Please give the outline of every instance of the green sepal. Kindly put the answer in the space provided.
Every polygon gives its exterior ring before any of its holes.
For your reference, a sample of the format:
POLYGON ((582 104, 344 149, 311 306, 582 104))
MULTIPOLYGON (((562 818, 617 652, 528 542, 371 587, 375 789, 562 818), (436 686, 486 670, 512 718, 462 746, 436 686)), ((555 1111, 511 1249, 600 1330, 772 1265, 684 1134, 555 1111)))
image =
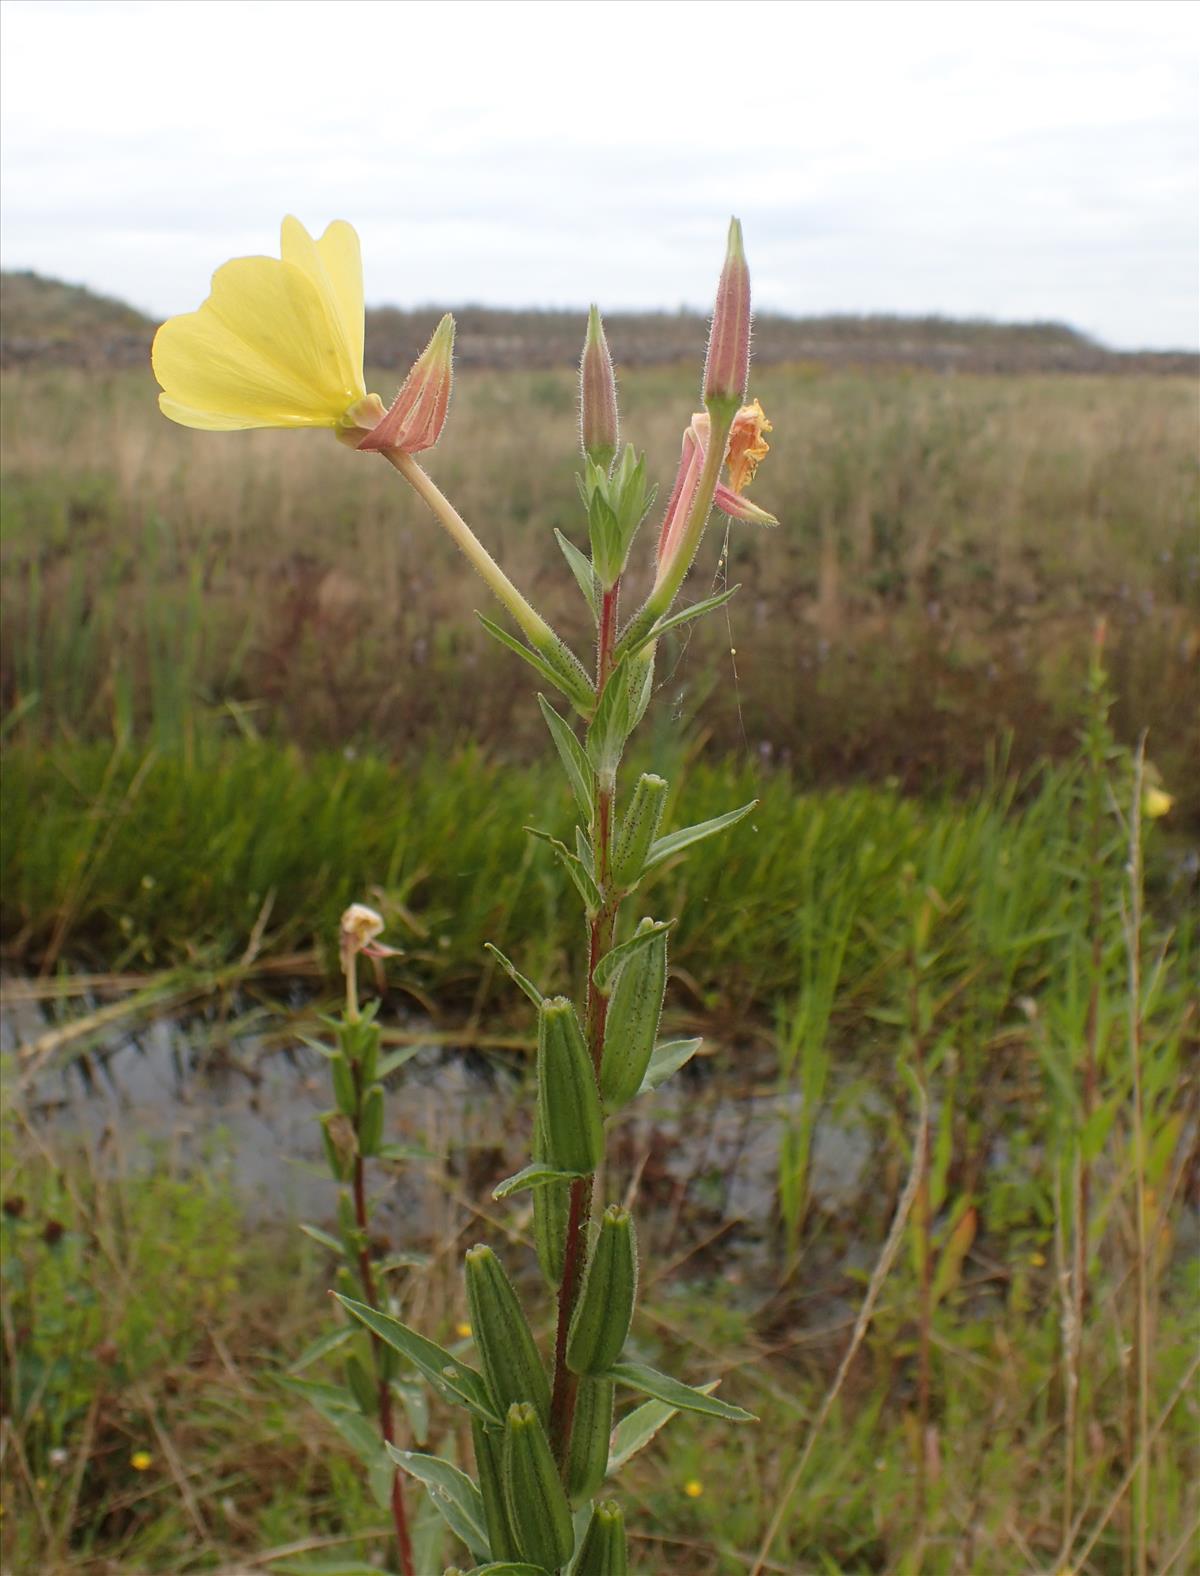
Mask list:
POLYGON ((581 1179, 586 1173, 562 1171, 540 1161, 533 1161, 517 1173, 505 1179, 494 1188, 492 1194, 493 1199, 498 1201, 523 1191, 538 1190, 554 1184, 567 1183, 581 1179))
POLYGON ((594 916, 602 908, 602 899, 592 876, 580 859, 570 851, 562 841, 543 831, 528 826, 523 829, 528 834, 550 845, 574 883, 589 916, 594 916))
POLYGON ((367 1089, 363 1099, 362 1110, 359 1125, 359 1142, 360 1152, 365 1158, 377 1154, 382 1143, 384 1126, 384 1091, 378 1083, 374 1083, 367 1089))
POLYGON ((484 943, 485 951, 490 952, 510 978, 536 1006, 540 1006, 543 999, 542 993, 538 989, 527 977, 520 973, 507 957, 491 943, 484 943))
POLYGON ((627 1545, 623 1514, 617 1501, 607 1500, 596 1505, 572 1571, 572 1576, 628 1576, 627 1545))
POLYGON ((555 1572, 568 1561, 574 1549, 574 1532, 571 1513, 546 1435, 535 1408, 526 1402, 511 1405, 506 1418, 503 1452, 503 1469, 506 1507, 522 1557, 555 1572))
POLYGON ((646 929, 655 922, 644 919, 639 929, 650 938, 620 968, 610 998, 606 1020, 600 1072, 600 1089, 607 1110, 617 1111, 637 1095, 649 1068, 660 1021, 667 978, 667 928, 646 929))
POLYGON ((537 1065, 539 1134, 545 1151, 538 1157, 559 1170, 585 1174, 595 1171, 603 1155, 603 1116, 592 1065, 574 1007, 564 996, 546 999, 539 1010, 537 1065))
POLYGON ((635 956, 655 941, 655 937, 670 930, 676 921, 659 922, 646 917, 641 920, 633 936, 608 952, 599 962, 593 972, 593 983, 601 994, 608 995, 620 970, 635 956))
POLYGON ((742 807, 704 822, 680 829, 656 840, 651 846, 645 865, 647 871, 689 846, 721 832, 735 824, 751 813, 758 804, 758 800, 753 800, 742 807))
POLYGON ((351 1066, 343 1054, 336 1054, 330 1061, 330 1069, 334 1096, 339 1110, 348 1117, 354 1118, 357 1112, 358 1102, 358 1094, 351 1066))
POLYGON ((612 876, 615 885, 629 891, 641 877, 650 847, 658 832, 665 808, 668 786, 666 780, 654 774, 643 773, 640 777, 625 814, 613 855, 612 876))
POLYGON ((566 1354, 568 1366, 577 1374, 595 1377, 606 1374, 619 1357, 628 1336, 636 1300, 638 1266, 635 1229, 630 1212, 617 1204, 605 1209, 586 1271, 585 1281, 571 1320, 566 1354))
POLYGON ((599 618, 599 592, 595 573, 588 558, 555 527, 554 534, 569 567, 594 617, 599 618))
POLYGON ((420 1335, 394 1318, 339 1293, 334 1295, 347 1310, 388 1345, 406 1357, 424 1376, 438 1395, 452 1404, 464 1406, 487 1423, 499 1426, 500 1418, 494 1407, 482 1375, 441 1346, 420 1335))
POLYGON ((544 1424, 548 1422, 550 1402, 549 1381, 520 1302, 496 1254, 486 1245, 476 1245, 466 1252, 464 1266, 469 1315, 483 1375, 496 1411, 502 1416, 516 1402, 532 1402, 544 1424))
POLYGON ((580 663, 556 637, 556 645, 550 648, 552 657, 544 650, 536 650, 523 644, 483 614, 477 612, 477 616, 484 627, 497 641, 522 658, 546 681, 563 693, 583 716, 589 716, 595 704, 595 692, 580 663))
POLYGON ((405 1450, 388 1443, 385 1447, 391 1458, 399 1467, 424 1485, 431 1501, 455 1536, 461 1539, 476 1558, 487 1559, 490 1554, 483 1499, 475 1483, 457 1467, 439 1457, 405 1450))
POLYGON ((503 1431, 487 1429, 478 1418, 473 1417, 471 1423, 476 1465, 487 1533, 488 1551, 492 1559, 511 1560, 518 1558, 519 1551, 504 1498, 503 1479, 503 1431))
POLYGON ((665 1403, 671 1407, 737 1422, 753 1422, 758 1420, 753 1414, 707 1393, 705 1389, 694 1388, 642 1364, 626 1362, 614 1364, 604 1376, 665 1403))
POLYGON ((594 772, 585 750, 571 728, 542 695, 538 694, 538 702, 582 815, 589 824, 594 813, 594 772))
POLYGON ((607 1476, 613 1420, 615 1385, 609 1380, 584 1377, 579 1380, 564 1482, 572 1505, 587 1501, 599 1491, 607 1476))

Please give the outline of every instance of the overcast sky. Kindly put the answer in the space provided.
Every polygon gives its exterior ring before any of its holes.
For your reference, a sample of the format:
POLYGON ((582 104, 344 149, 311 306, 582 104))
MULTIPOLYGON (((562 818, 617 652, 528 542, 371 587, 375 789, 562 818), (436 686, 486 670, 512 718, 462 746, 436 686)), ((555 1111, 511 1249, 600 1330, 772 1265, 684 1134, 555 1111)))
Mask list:
POLYGON ((3 266, 35 269, 122 297, 159 316, 198 305, 213 268, 230 256, 277 250, 278 220, 291 210, 317 231, 332 217, 349 218, 362 234, 368 302, 703 307, 709 302, 729 212, 743 217, 758 305, 794 313, 879 311, 1067 320, 1119 348, 1198 346, 1200 9, 1183 0, 1067 0, 802 3, 798 0, 339 0, 5 0, 2 9, 3 266))

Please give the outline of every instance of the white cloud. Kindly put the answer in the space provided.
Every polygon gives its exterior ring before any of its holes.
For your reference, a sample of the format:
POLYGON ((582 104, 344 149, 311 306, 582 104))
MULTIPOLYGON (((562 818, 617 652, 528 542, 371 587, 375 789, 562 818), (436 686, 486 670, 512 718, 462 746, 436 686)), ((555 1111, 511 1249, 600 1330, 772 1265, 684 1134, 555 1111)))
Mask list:
POLYGON ((711 288, 727 213, 743 215, 760 302, 788 311, 923 311, 1069 319, 1119 345, 1197 345, 1196 12, 1177 3, 872 3, 729 5, 723 0, 528 0, 364 0, 8 0, 3 9, 3 262, 85 282, 162 314, 197 304, 213 266, 233 254, 274 249, 278 217, 292 209, 314 227, 344 215, 362 232, 372 300, 702 306, 711 288))

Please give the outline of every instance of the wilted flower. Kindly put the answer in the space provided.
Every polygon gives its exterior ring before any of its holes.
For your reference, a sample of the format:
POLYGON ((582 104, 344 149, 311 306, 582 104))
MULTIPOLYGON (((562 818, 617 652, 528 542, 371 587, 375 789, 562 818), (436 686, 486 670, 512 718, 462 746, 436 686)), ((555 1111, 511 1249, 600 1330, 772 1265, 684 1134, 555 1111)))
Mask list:
POLYGON ((735 494, 741 494, 753 480, 758 464, 770 451, 763 435, 773 430, 759 402, 756 398, 737 412, 732 425, 727 451, 727 461, 730 487, 735 494))
POLYGON ((384 920, 376 911, 363 904, 354 903, 345 910, 340 920, 340 948, 345 969, 353 958, 358 952, 375 959, 396 955, 396 949, 376 941, 384 928, 384 920))
MULTIPOLYGON (((729 449, 730 485, 717 484, 713 500, 718 509, 735 519, 772 526, 779 524, 774 516, 752 504, 741 495, 740 488, 747 485, 759 460, 768 450, 760 435, 771 428, 756 400, 752 406, 743 407, 734 419, 729 449), (738 440, 735 473, 734 437, 738 440)), ((706 412, 695 413, 684 436, 680 464, 661 528, 657 555, 660 580, 672 564, 682 542, 699 486, 711 433, 711 422, 706 412)))

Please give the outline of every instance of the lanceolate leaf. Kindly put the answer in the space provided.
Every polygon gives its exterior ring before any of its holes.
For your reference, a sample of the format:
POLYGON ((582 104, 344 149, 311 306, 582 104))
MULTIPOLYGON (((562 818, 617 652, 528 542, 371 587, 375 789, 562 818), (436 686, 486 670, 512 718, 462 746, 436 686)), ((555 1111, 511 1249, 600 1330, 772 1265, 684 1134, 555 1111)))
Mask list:
POLYGON ((398 1466, 424 1484, 431 1500, 453 1533, 465 1543, 475 1557, 487 1560, 489 1551, 482 1497, 474 1482, 454 1465, 435 1456, 407 1451, 388 1444, 387 1451, 398 1466))
POLYGON ((481 1375, 445 1349, 415 1332, 397 1320, 335 1292, 338 1302, 390 1346, 408 1358, 445 1400, 465 1407, 489 1423, 499 1427, 501 1421, 494 1411, 481 1375))
POLYGON ((607 993, 618 971, 625 962, 652 942, 656 936, 673 927, 675 921, 659 922, 643 930, 639 929, 633 936, 610 951, 601 959, 594 970, 593 978, 596 987, 603 995, 607 993))
POLYGON ((540 1005, 543 998, 541 993, 535 985, 519 972, 506 956, 491 943, 485 943, 485 950, 491 953, 512 980, 536 1006, 540 1005))
POLYGON ((585 751, 571 728, 540 693, 538 701, 581 812, 586 822, 590 824, 594 811, 594 773, 585 751))
POLYGON ((344 1326, 327 1333, 309 1345, 290 1367, 288 1371, 290 1375, 297 1375, 323 1357, 338 1349, 352 1338, 355 1332, 352 1327, 344 1326))
POLYGON ((587 752, 599 778, 612 782, 626 741, 633 725, 633 710, 629 689, 629 666, 623 661, 616 665, 610 673, 596 707, 587 738, 587 752))
POLYGON ((647 1093, 657 1088, 694 1056, 703 1042, 701 1038, 674 1040, 657 1045, 652 1053, 650 1062, 638 1093, 647 1093))
POLYGON ((527 833, 547 843, 551 846, 571 877, 589 913, 598 913, 602 905, 600 894, 593 879, 580 859, 569 850, 560 840, 541 830, 531 827, 525 827, 527 833))
POLYGON ((700 1389, 692 1388, 643 1364, 624 1362, 615 1365, 603 1376, 641 1392, 680 1410, 687 1410, 732 1421, 744 1422, 757 1421, 754 1415, 741 1408, 722 1401, 700 1389))
POLYGON ((569 1182, 580 1179, 585 1173, 557 1170, 543 1162, 535 1161, 500 1183, 493 1191, 492 1198, 498 1201, 522 1191, 543 1187, 558 1182, 569 1182))
POLYGON ((716 609, 728 602, 741 587, 737 584, 727 590, 681 610, 657 622, 631 645, 624 654, 631 657, 670 630, 716 609))
POLYGON ((477 616, 484 627, 497 641, 522 658, 539 673, 542 678, 563 693, 582 714, 588 715, 594 702, 594 695, 581 670, 577 681, 574 675, 560 673, 541 653, 531 649, 484 615, 477 612, 477 616))
POLYGON ((707 821, 683 828, 658 839, 652 844, 646 863, 646 870, 650 869, 691 845, 714 835, 732 826, 752 812, 759 801, 753 800, 743 806, 707 821))
POLYGON ((276 1380, 282 1387, 306 1400, 341 1436, 367 1466, 371 1490, 380 1508, 387 1509, 393 1472, 388 1463, 377 1428, 363 1416, 352 1393, 341 1387, 280 1375, 276 1380))
MULTIPOLYGON (((615 1474, 637 1453, 647 1445, 670 1419, 677 1415, 678 1409, 657 1400, 651 1400, 642 1404, 620 1421, 613 1431, 607 1470, 609 1478, 615 1474)), ((699 1388, 699 1393, 708 1395, 717 1387, 717 1380, 699 1388)))
POLYGON ((587 557, 556 528, 554 534, 570 569, 595 618, 599 617, 599 601, 595 574, 587 557))

